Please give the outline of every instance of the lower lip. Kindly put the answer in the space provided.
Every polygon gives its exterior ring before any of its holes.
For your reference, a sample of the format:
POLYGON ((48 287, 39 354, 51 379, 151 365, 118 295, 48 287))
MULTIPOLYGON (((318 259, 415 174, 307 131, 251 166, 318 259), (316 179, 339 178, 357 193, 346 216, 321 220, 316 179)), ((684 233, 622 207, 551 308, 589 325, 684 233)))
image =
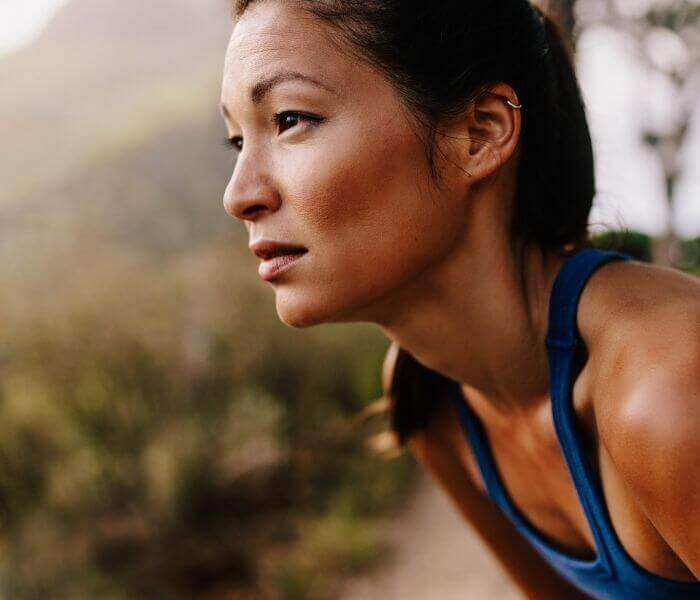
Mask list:
POLYGON ((271 280, 276 277, 297 262, 297 260, 304 256, 307 252, 302 253, 282 255, 263 261, 259 266, 258 272, 261 278, 266 281, 271 280))

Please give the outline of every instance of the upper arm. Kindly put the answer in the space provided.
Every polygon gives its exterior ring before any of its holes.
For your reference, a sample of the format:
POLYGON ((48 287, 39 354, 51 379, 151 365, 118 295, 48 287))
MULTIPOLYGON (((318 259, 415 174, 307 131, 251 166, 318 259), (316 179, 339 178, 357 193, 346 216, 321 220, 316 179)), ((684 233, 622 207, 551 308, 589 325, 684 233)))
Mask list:
POLYGON ((613 406, 604 413, 598 425, 602 441, 620 475, 632 492, 649 520, 662 537, 696 577, 700 578, 700 339, 696 350, 690 350, 679 360, 669 360, 662 366, 647 368, 634 387, 628 389, 624 397, 608 400, 613 406))

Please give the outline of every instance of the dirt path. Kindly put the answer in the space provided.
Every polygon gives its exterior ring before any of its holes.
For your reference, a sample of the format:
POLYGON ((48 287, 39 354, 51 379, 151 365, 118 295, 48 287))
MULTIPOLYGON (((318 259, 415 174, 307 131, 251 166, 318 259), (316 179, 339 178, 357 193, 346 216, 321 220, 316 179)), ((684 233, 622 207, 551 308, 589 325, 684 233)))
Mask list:
POLYGON ((384 533, 391 548, 391 556, 372 573, 349 581, 340 600, 514 600, 522 598, 507 580, 494 560, 487 552, 441 491, 425 474, 417 487, 416 494, 404 511, 386 525, 384 533))

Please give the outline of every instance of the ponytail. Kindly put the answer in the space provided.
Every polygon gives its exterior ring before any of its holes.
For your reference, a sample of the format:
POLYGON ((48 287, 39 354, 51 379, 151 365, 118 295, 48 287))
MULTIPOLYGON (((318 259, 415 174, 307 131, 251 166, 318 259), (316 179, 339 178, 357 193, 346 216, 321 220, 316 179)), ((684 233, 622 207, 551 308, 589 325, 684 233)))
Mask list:
POLYGON ((534 79, 528 87, 532 95, 524 100, 522 137, 524 148, 518 174, 518 200, 515 207, 511 229, 514 236, 536 241, 543 248, 555 251, 567 244, 572 244, 575 249, 589 245, 588 220, 595 192, 594 163, 592 145, 582 97, 575 73, 571 43, 564 36, 560 26, 538 7, 533 5, 534 26, 533 47, 533 60, 537 68, 532 70, 534 79))

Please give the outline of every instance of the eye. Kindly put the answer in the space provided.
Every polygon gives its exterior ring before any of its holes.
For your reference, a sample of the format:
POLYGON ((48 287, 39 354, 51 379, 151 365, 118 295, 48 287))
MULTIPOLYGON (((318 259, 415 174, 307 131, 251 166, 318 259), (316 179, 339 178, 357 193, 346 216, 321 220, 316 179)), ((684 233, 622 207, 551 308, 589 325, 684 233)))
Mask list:
POLYGON ((278 125, 279 134, 287 129, 291 128, 298 124, 299 121, 305 121, 311 123, 319 123, 323 120, 319 117, 317 117, 292 111, 282 111, 284 112, 276 113, 271 120, 278 125))
MULTIPOLYGON (((272 118, 272 122, 278 125, 278 130, 280 134, 287 130, 297 125, 299 121, 303 121, 314 124, 322 123, 323 118, 292 111, 284 111, 279 113, 274 114, 272 118)), ((224 138, 224 145, 228 148, 232 148, 240 152, 243 147, 243 140, 242 136, 234 136, 229 138, 224 138)))
POLYGON ((243 140, 241 136, 234 136, 229 138, 225 138, 223 142, 227 148, 233 148, 240 152, 242 149, 243 140))

